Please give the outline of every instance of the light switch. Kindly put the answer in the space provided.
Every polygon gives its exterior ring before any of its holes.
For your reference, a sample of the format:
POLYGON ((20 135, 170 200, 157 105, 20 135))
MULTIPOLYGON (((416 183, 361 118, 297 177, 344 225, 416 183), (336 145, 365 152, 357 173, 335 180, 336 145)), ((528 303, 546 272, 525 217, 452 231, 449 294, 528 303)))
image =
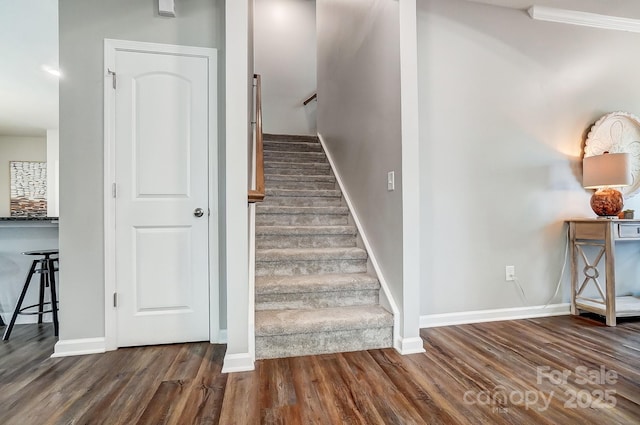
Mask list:
POLYGON ((392 191, 395 190, 395 175, 394 171, 389 171, 387 177, 387 189, 388 191, 392 191))
POLYGON ((174 0, 158 0, 159 14, 163 16, 174 17, 175 17, 174 0))

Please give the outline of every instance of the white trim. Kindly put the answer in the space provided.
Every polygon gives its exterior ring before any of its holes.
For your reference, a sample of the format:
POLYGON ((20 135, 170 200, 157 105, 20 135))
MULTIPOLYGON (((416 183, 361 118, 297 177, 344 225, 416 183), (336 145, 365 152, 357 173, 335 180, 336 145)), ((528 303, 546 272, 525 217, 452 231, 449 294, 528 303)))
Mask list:
POLYGON ((113 295, 116 291, 115 264, 115 201, 112 196, 112 185, 115 179, 115 93, 110 82, 111 77, 106 70, 115 64, 115 54, 118 44, 116 40, 104 39, 104 46, 104 152, 104 212, 105 288, 105 350, 117 350, 117 331, 116 310, 113 305, 113 295))
POLYGON ((232 364, 224 366, 224 370, 235 369, 235 356, 247 355, 246 370, 253 370, 253 364, 249 348, 254 336, 249 324, 250 316, 249 307, 254 294, 250 293, 248 271, 249 262, 247 190, 249 186, 247 168, 249 137, 251 133, 250 103, 253 72, 249 59, 253 54, 250 44, 249 35, 252 29, 250 18, 252 1, 246 0, 226 1, 225 12, 225 70, 225 108, 226 130, 223 144, 225 157, 221 159, 225 170, 224 197, 221 204, 225 229, 221 239, 222 252, 225 262, 223 282, 226 286, 227 319, 226 323, 228 332, 227 357, 232 364))
POLYGON ((414 337, 412 338, 408 338, 400 339, 396 342, 395 346, 398 352, 403 355, 422 353, 425 353, 424 343, 421 337, 414 337))
POLYGON ((420 189, 419 120, 418 75, 418 58, 416 0, 403 0, 399 2, 400 76, 401 137, 402 225, 402 317, 400 333, 403 343, 396 349, 401 353, 410 352, 414 349, 424 352, 419 332, 421 268, 420 261, 421 242, 420 237, 420 189), (404 347, 406 343, 415 348, 408 349, 404 347))
POLYGON ((105 338, 101 337, 96 338, 89 338, 65 340, 61 340, 56 343, 54 347, 54 352, 51 356, 51 358, 65 357, 72 356, 92 354, 103 353, 106 351, 105 338))
POLYGON ((584 26, 597 28, 640 33, 640 20, 636 19, 619 17, 571 10, 560 9, 535 5, 527 10, 532 19, 544 21, 584 26))
POLYGON ((229 354, 225 355, 223 363, 223 367, 220 373, 230 373, 235 372, 254 371, 254 363, 253 356, 249 353, 238 353, 236 354, 229 354))
POLYGON ((318 138, 327 157, 329 163, 346 203, 367 252, 372 265, 376 273, 384 295, 386 298, 392 311, 394 320, 393 331, 394 348, 401 353, 401 347, 395 343, 401 339, 399 332, 400 320, 398 307, 392 295, 387 282, 382 272, 378 262, 372 249, 360 220, 359 219, 348 192, 344 185, 340 175, 337 171, 331 152, 327 148, 326 144, 322 135, 318 132, 318 138))
POLYGON ((207 58, 208 63, 209 107, 208 123, 209 127, 208 141, 209 161, 209 294, 209 331, 211 343, 218 338, 220 302, 219 295, 219 259, 218 242, 219 236, 218 223, 219 217, 218 210, 210 207, 218 205, 218 130, 217 113, 218 109, 217 84, 217 49, 210 48, 110 39, 104 39, 104 180, 103 184, 104 198, 104 217, 105 301, 105 332, 103 352, 117 349, 117 315, 113 303, 113 295, 117 290, 115 274, 115 218, 116 204, 112 194, 112 184, 116 182, 115 161, 115 93, 108 70, 116 71, 115 55, 117 50, 168 53, 207 58))
POLYGON ((256 222, 256 203, 250 203, 249 206, 248 227, 249 231, 249 238, 248 242, 249 246, 249 262, 248 279, 249 283, 248 324, 249 340, 248 338, 249 353, 255 361, 255 266, 256 268, 255 253, 256 246, 255 242, 256 222))
POLYGON ((546 306, 537 306, 497 309, 474 311, 450 313, 426 315, 420 317, 420 328, 426 328, 455 325, 499 321, 513 320, 566 315, 570 314, 570 303, 563 303, 546 306))
POLYGON ((227 329, 221 329, 218 334, 218 338, 216 342, 214 343, 222 344, 226 344, 228 340, 227 333, 227 329))

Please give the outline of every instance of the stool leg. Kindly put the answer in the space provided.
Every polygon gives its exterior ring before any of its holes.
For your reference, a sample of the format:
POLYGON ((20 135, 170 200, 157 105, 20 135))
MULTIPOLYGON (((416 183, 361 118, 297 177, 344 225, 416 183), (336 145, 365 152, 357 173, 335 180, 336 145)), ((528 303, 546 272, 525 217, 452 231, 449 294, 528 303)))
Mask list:
POLYGON ((48 259, 48 277, 50 286, 51 296, 51 301, 54 329, 54 335, 58 337, 59 331, 58 313, 57 296, 55 278, 55 272, 54 263, 55 259, 48 259))
POLYGON ((39 303, 38 324, 41 324, 43 321, 44 301, 46 283, 48 283, 48 279, 46 275, 48 271, 47 269, 48 265, 48 260, 47 262, 45 258, 39 261, 40 265, 40 278, 39 299, 39 303))
POLYGON ((24 285, 20 296, 17 303, 10 322, 8 326, 5 330, 5 332, 3 336, 3 340, 8 340, 12 331, 14 325, 27 291, 32 277, 39 260, 34 260, 31 267, 24 285))

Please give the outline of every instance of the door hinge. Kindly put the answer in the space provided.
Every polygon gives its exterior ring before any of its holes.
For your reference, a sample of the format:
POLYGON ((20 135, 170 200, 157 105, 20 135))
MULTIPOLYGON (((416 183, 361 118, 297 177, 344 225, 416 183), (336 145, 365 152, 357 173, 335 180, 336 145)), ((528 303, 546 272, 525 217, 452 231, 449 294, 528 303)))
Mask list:
POLYGON ((117 194, 117 186, 115 182, 113 183, 112 184, 112 197, 115 198, 116 198, 117 194))
POLYGON ((115 291, 113 294, 113 306, 114 308, 117 307, 117 294, 115 291))
POLYGON ((107 70, 107 71, 110 76, 111 74, 112 80, 112 86, 115 91, 116 87, 116 72, 115 72, 110 69, 107 70))

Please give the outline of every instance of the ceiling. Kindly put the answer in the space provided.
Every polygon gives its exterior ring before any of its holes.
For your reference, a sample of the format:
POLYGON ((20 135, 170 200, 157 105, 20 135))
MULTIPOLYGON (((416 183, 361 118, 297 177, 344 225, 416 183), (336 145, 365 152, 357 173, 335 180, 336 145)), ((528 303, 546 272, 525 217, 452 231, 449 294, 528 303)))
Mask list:
POLYGON ((43 65, 58 68, 58 0, 0 0, 0 135, 41 136, 46 134, 46 129, 58 129, 58 78, 43 70, 43 65))
POLYGON ((527 9, 534 5, 594 13, 609 15, 620 17, 640 19, 640 0, 466 0, 473 2, 518 9, 527 9))

